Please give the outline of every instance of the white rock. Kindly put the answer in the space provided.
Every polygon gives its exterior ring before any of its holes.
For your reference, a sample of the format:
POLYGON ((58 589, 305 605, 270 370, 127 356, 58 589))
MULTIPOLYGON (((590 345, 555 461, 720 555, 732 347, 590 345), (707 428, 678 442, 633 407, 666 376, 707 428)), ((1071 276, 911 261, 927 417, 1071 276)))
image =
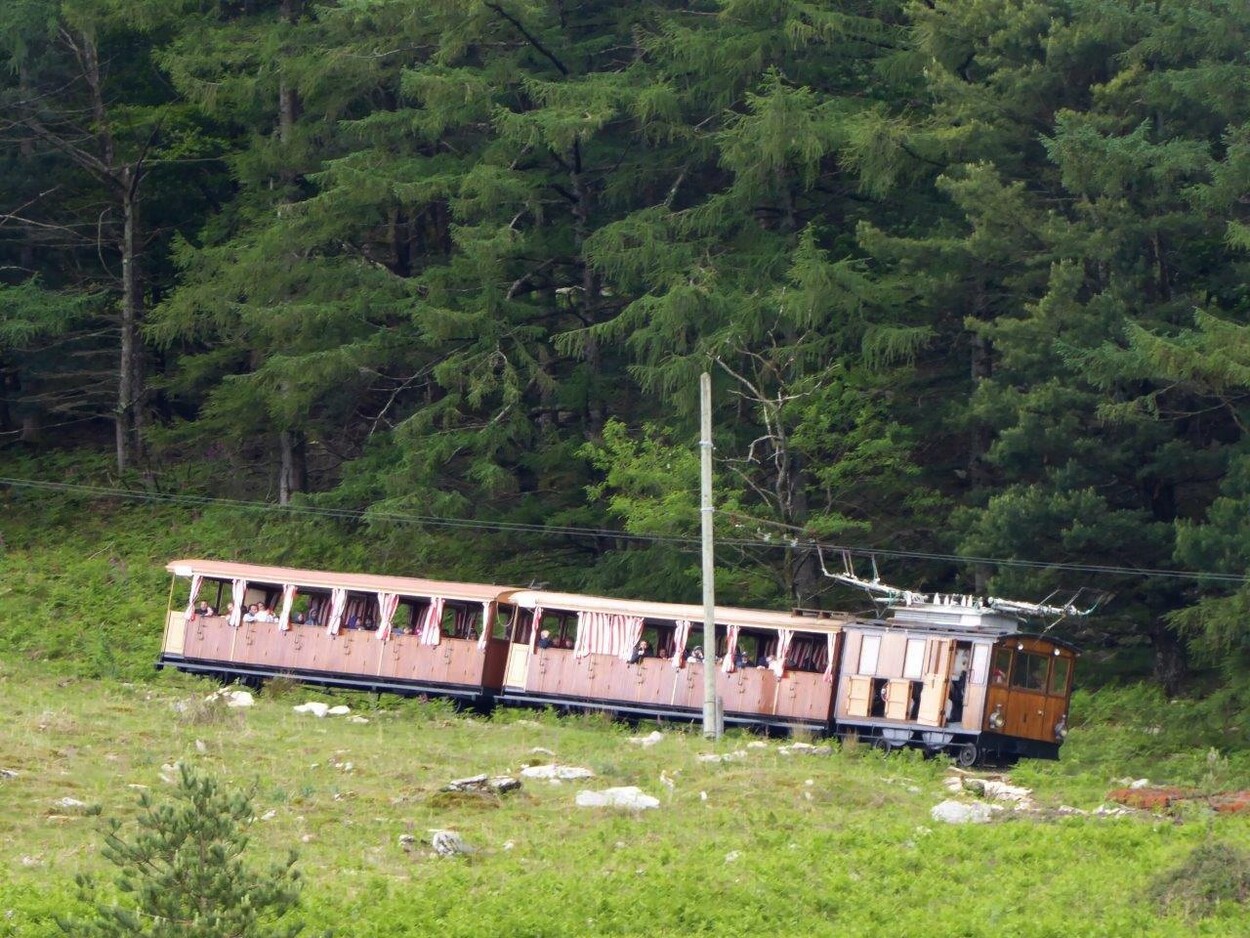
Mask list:
POLYGON ((983 794, 988 798, 1003 801, 1010 801, 1022 804, 1031 803, 1031 789, 1011 785, 1005 782, 991 779, 987 779, 984 783, 983 794))
POLYGON ((514 841, 510 840, 506 840, 502 845, 501 849, 508 851, 512 850, 515 846, 514 841))
POLYGON ((203 740, 197 739, 195 742, 195 747, 198 753, 203 754, 207 752, 207 746, 203 740))
POLYGON ((325 717, 329 710, 329 706, 323 703, 310 701, 302 705, 293 706, 293 710, 298 713, 310 713, 319 718, 325 717))
POLYGON ((232 708, 242 708, 254 706, 254 697, 250 692, 241 690, 234 690, 224 695, 227 707, 232 708))
POLYGON ((327 715, 343 716, 348 715, 351 711, 349 706, 345 705, 339 705, 328 708, 327 715))
POLYGON ((589 778, 594 776, 594 772, 587 768, 553 764, 524 767, 521 771, 521 775, 527 777, 566 780, 589 778))
POLYGON ((9 779, 18 777, 20 773, 15 770, 0 768, 0 778, 9 779))
POLYGON ((529 751, 533 754, 544 755, 554 757, 555 753, 547 748, 541 747, 534 747, 529 751))
POLYGON ((700 791, 700 800, 704 802, 708 801, 708 796, 706 791, 700 791))
POLYGON ((720 754, 710 753, 702 754, 697 757, 699 762, 716 763, 735 761, 739 761, 746 758, 747 754, 744 750, 736 750, 730 753, 720 754))
POLYGON ((353 715, 348 717, 347 722, 358 724, 368 724, 370 719, 357 715, 353 715))
POLYGON ((64 797, 54 802, 55 806, 63 809, 80 808, 86 807, 86 803, 82 801, 69 797, 64 797))
POLYGON ((734 850, 726 854, 724 862, 727 864, 733 863, 740 859, 741 855, 741 851, 734 850))
POLYGON ((980 802, 969 804, 951 800, 946 800, 931 808, 930 815, 935 822, 954 824, 973 823, 986 823, 990 821, 993 811, 992 806, 980 802))
POLYGON ((260 818, 260 820, 265 821, 273 820, 277 815, 276 809, 271 809, 264 813, 260 818))
POLYGON ((752 740, 747 745, 747 749, 757 749, 766 748, 769 746, 766 742, 759 740, 752 740))
POLYGON ((653 746, 662 741, 664 737, 662 733, 658 731, 653 731, 645 737, 629 737, 628 740, 631 744, 638 745, 647 748, 653 746))
POLYGON ((576 797, 576 804, 581 807, 613 807, 639 810, 659 807, 660 803, 658 799, 645 794, 636 786, 626 786, 606 789, 598 792, 590 791, 580 791, 576 797))
POLYGON ((1142 778, 1131 781, 1128 786, 1130 789, 1137 790, 1149 787, 1150 786, 1150 782, 1148 778, 1142 778))

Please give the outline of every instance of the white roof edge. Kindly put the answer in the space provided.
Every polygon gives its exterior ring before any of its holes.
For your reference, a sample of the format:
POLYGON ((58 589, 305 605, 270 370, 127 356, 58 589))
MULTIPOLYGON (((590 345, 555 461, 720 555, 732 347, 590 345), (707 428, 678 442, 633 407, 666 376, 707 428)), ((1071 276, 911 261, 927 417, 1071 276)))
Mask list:
MULTIPOLYGON (((499 601, 531 609, 538 605, 549 610, 597 612, 609 611, 642 616, 643 618, 684 619, 699 625, 703 620, 703 605, 658 602, 524 589, 501 594, 499 601)), ((838 631, 854 618, 844 615, 827 618, 799 615, 786 611, 717 606, 715 610, 717 624, 764 628, 790 628, 795 630, 821 633, 838 631)))

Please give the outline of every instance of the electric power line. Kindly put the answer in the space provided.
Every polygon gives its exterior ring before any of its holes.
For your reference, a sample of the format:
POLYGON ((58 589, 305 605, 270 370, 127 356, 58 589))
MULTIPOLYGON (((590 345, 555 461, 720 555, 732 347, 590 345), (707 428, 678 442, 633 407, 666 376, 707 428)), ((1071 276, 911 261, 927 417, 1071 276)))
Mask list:
MULTIPOLYGON (((0 486, 80 495, 196 507, 214 508, 326 518, 335 520, 381 522, 497 532, 604 538, 670 545, 693 550, 699 548, 699 538, 668 535, 653 535, 583 527, 453 518, 393 512, 368 511, 301 504, 276 505, 272 503, 187 494, 140 491, 75 483, 0 477, 0 486)), ((822 543, 799 529, 782 523, 751 518, 717 510, 740 527, 748 525, 779 528, 788 533, 780 537, 720 538, 717 543, 732 547, 764 549, 807 548, 864 557, 882 557, 1081 573, 1190 580, 1236 585, 1250 580, 1246 575, 1094 564, 1072 563, 957 555, 913 550, 876 548, 822 543)))

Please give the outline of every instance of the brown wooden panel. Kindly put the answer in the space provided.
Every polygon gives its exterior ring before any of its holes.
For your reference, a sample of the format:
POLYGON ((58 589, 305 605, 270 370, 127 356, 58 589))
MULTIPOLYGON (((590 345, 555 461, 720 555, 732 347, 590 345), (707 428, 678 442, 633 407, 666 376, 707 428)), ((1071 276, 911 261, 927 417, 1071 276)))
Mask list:
POLYGON ((236 630, 228 625, 224 617, 196 618, 194 626, 188 634, 186 646, 195 650, 191 652, 184 651, 184 656, 219 661, 229 661, 236 630))
POLYGON ((871 708, 872 688, 872 676, 853 675, 848 678, 848 695, 845 715, 851 717, 868 717, 871 708))
POLYGON ((502 687, 510 643, 504 639, 493 639, 488 639, 482 671, 482 685, 496 691, 502 687))
POLYGON ((831 713, 833 684, 825 682, 823 674, 811 672, 787 672, 777 685, 777 703, 774 711, 777 715, 810 721, 827 722, 831 713))
POLYGON ((744 668, 727 675, 722 673, 720 677, 725 712, 746 715, 771 715, 775 696, 776 676, 769 668, 744 668))
POLYGON ((887 682, 887 689, 885 705, 885 719, 904 721, 908 719, 911 701, 912 681, 905 679, 892 679, 887 682))

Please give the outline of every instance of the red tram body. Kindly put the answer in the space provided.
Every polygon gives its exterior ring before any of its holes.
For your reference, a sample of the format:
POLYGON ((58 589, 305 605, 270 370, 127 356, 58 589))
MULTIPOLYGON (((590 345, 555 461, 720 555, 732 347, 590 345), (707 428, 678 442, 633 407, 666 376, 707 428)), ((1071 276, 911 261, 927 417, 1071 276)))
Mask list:
POLYGON ((304 570, 202 560, 177 560, 166 567, 174 575, 158 666, 253 681, 282 676, 309 683, 405 694, 447 695, 484 708, 500 703, 594 709, 658 719, 701 719, 706 665, 717 668, 717 688, 727 723, 792 728, 857 737, 882 748, 913 746, 952 753, 964 765, 987 758, 1056 757, 1065 733, 1075 651, 1060 640, 1020 633, 1017 618, 961 598, 925 597, 894 606, 889 620, 801 610, 792 612, 716 607, 717 661, 697 661, 703 645, 702 606, 629 600, 478 584, 304 570), (175 601, 178 579, 192 581, 186 607, 175 601), (212 615, 196 611, 196 602, 209 604, 212 615))

